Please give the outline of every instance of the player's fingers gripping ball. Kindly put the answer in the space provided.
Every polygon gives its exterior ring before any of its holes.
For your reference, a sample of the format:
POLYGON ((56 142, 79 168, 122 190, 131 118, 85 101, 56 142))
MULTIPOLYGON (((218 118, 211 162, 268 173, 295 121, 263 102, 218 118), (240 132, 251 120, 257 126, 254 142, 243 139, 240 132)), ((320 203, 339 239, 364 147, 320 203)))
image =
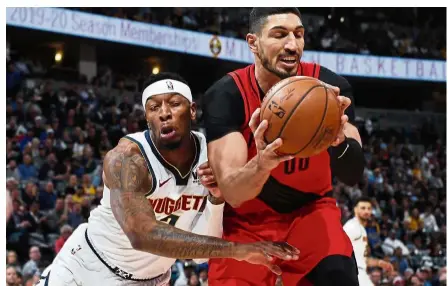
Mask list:
POLYGON ((268 127, 264 135, 264 139, 268 144, 279 138, 283 139, 283 144, 277 149, 277 153, 287 155, 293 155, 300 158, 306 158, 317 154, 327 149, 336 139, 341 127, 342 108, 337 96, 340 89, 328 85, 315 78, 300 76, 295 76, 282 80, 271 88, 266 95, 262 103, 260 115, 260 120, 268 120, 268 127))

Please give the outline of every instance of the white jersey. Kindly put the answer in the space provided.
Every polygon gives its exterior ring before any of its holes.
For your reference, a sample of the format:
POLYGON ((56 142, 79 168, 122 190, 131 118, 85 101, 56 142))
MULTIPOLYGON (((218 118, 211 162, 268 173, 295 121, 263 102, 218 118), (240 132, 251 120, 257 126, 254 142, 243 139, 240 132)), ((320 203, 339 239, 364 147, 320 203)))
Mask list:
POLYGON ((349 237, 352 243, 353 247, 358 268, 366 271, 367 257, 368 237, 365 228, 356 217, 354 217, 346 222, 344 226, 343 225, 344 230, 349 237))
MULTIPOLYGON (((148 201, 152 204, 157 220, 165 222, 185 231, 191 231, 206 204, 208 192, 201 184, 197 175, 197 167, 207 161, 207 152, 205 136, 200 133, 192 132, 196 146, 196 156, 189 173, 183 175, 160 155, 149 135, 149 131, 124 136, 128 139, 138 145, 146 161, 153 178, 152 187, 146 195, 148 201)), ((145 279, 152 278, 166 273, 174 263, 176 259, 163 257, 133 249, 130 242, 113 215, 110 204, 110 190, 104 185, 103 197, 99 206, 91 212, 88 224, 87 235, 94 249, 112 269, 120 269, 120 274, 125 276, 131 273, 134 278, 145 279)))

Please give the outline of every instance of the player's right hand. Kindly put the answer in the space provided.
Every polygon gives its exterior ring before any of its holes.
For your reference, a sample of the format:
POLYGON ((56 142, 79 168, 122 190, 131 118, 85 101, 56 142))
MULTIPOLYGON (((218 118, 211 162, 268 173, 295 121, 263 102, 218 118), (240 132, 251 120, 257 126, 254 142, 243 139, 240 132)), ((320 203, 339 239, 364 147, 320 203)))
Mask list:
POLYGON ((288 155, 279 155, 276 151, 283 143, 281 138, 278 138, 271 143, 267 144, 264 139, 264 134, 268 128, 268 124, 267 120, 260 121, 260 108, 257 108, 252 115, 249 125, 253 133, 256 146, 257 150, 258 162, 260 168, 265 169, 269 171, 277 167, 281 162, 290 160, 294 158, 294 156, 288 155))
POLYGON ((243 260, 248 262, 254 264, 264 265, 277 275, 281 275, 281 270, 279 266, 273 264, 274 258, 278 258, 284 260, 298 260, 300 251, 294 247, 285 242, 271 242, 263 241, 261 242, 250 243, 244 244, 237 244, 236 254, 234 258, 238 260, 243 260))

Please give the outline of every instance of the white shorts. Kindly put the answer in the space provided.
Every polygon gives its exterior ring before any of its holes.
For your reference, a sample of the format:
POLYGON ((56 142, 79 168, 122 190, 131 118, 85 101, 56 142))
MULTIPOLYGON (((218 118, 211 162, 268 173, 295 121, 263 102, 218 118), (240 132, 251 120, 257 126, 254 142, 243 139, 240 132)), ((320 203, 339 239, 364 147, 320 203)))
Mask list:
POLYGON ((107 266, 92 249, 86 239, 87 223, 80 225, 72 234, 54 260, 51 266, 46 269, 41 275, 41 279, 36 286, 70 286, 74 285, 91 286, 111 285, 142 286, 160 286, 169 285, 171 271, 169 270, 164 274, 151 279, 141 280, 129 278, 129 274, 117 268, 113 269, 111 266, 107 266))
POLYGON ((374 285, 370 279, 369 275, 367 274, 366 270, 358 268, 358 274, 359 286, 374 286, 374 285))

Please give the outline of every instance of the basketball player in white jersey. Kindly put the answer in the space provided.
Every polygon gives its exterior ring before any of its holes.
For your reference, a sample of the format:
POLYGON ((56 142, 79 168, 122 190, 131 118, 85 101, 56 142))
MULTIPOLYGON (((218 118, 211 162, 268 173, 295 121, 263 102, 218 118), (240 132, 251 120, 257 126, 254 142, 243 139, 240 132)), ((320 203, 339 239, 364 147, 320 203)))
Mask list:
POLYGON ((286 244, 269 242, 245 244, 229 242, 220 238, 222 233, 222 216, 224 201, 216 187, 209 192, 204 186, 213 186, 214 176, 206 164, 201 170, 197 167, 207 162, 205 137, 200 133, 191 131, 191 125, 196 116, 196 109, 190 89, 184 80, 176 74, 162 73, 151 78, 141 95, 149 130, 125 136, 105 157, 103 169, 104 191, 100 206, 91 212, 88 224, 80 225, 66 243, 49 268, 43 274, 39 285, 105 285, 168 285, 170 278, 170 269, 176 258, 183 259, 201 259, 227 257, 267 266, 275 273, 280 274, 280 269, 272 264, 273 256, 284 260, 298 259, 298 250, 286 244))
POLYGON ((375 258, 367 257, 368 253, 368 239, 365 227, 371 217, 372 211, 372 205, 369 198, 362 197, 355 202, 354 211, 355 216, 351 219, 347 221, 343 228, 349 237, 352 243, 358 268, 358 278, 360 286, 374 286, 367 273, 367 267, 379 267, 387 271, 391 271, 393 267, 389 262, 375 258))

